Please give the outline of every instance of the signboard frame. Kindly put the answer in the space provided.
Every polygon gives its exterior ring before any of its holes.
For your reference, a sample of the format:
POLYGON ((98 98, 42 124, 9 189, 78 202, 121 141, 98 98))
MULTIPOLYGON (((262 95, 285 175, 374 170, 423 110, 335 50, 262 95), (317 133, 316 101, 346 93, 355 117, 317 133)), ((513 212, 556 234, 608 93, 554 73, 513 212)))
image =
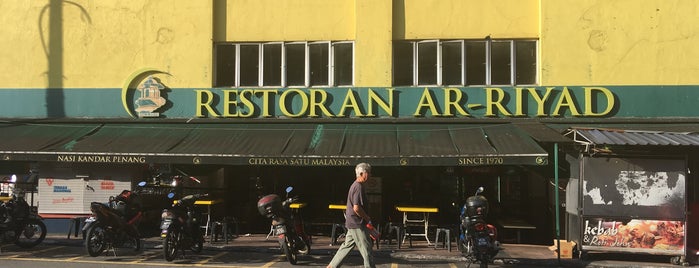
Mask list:
POLYGON ((660 255, 686 255, 687 243, 686 231, 687 221, 686 181, 687 177, 687 159, 676 156, 585 156, 580 163, 581 176, 578 193, 581 216, 580 227, 580 244, 582 250, 655 254, 660 255), (669 232, 675 233, 681 230, 680 237, 667 238, 669 232), (651 238, 655 239, 658 244, 649 242, 651 238), (642 199, 639 193, 647 194, 642 199), (647 239, 645 244, 640 241, 647 239))

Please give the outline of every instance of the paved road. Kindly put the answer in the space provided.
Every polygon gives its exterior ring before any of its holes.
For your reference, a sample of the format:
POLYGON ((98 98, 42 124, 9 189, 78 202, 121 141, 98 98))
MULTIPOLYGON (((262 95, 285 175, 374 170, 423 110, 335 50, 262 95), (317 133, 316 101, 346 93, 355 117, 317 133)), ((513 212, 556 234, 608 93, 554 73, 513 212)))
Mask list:
MULTIPOLYGON (((329 263, 331 256, 326 254, 302 256, 297 266, 291 266, 281 254, 272 254, 261 252, 245 252, 214 250, 205 250, 197 255, 188 251, 186 256, 179 258, 172 262, 166 262, 163 258, 162 250, 149 245, 143 250, 138 252, 126 249, 119 249, 115 252, 109 252, 97 257, 90 257, 77 240, 73 245, 42 244, 32 249, 27 250, 19 248, 13 245, 1 245, 0 262, 0 267, 49 267, 53 268, 74 267, 80 268, 105 267, 180 267, 184 266, 215 267, 296 267, 300 266, 323 267, 329 263)), ((378 267, 466 267, 467 263, 463 263, 441 260, 405 260, 376 257, 378 267)), ((354 253, 347 258, 344 267, 362 267, 362 258, 354 253)), ((495 264, 490 267, 500 267, 495 264)), ((478 267, 474 263, 471 267, 478 267)))

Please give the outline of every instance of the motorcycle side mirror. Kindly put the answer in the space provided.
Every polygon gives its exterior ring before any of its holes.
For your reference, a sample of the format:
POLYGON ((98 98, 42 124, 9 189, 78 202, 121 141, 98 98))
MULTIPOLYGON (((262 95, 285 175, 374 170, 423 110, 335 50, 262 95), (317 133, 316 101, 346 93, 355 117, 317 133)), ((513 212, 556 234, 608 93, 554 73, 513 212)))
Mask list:
POLYGON ((483 192, 484 190, 484 189, 482 186, 478 188, 476 192, 476 196, 477 195, 483 192))
POLYGON ((137 184, 139 187, 144 187, 147 183, 144 181, 142 181, 137 184))
POLYGON ((169 199, 173 199, 175 195, 175 193, 173 192, 171 192, 167 194, 167 196, 169 199))
POLYGON ((288 186, 285 191, 286 191, 287 194, 291 192, 293 189, 293 187, 292 186, 288 186))
POLYGON ((12 174, 11 177, 10 183, 11 181, 11 183, 15 183, 17 180, 17 176, 16 174, 12 174))

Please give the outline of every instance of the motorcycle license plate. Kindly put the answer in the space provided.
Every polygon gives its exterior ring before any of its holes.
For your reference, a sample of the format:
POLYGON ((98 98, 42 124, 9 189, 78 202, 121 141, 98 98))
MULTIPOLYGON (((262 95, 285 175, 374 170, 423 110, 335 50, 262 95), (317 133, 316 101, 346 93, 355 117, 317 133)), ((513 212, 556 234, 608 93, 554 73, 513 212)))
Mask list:
POLYGON ((167 220, 162 222, 160 227, 161 231, 161 237, 164 238, 165 238, 168 232, 168 230, 171 224, 171 221, 167 220))
POLYGON ((486 238, 482 238, 482 237, 477 239, 477 246, 487 246, 488 244, 488 242, 486 238))
POLYGON ((283 225, 278 225, 275 230, 275 234, 278 235, 285 234, 286 232, 286 227, 283 225))
POLYGON ((170 226, 172 222, 168 220, 164 220, 166 221, 162 221, 161 224, 160 229, 163 230, 167 230, 170 226))

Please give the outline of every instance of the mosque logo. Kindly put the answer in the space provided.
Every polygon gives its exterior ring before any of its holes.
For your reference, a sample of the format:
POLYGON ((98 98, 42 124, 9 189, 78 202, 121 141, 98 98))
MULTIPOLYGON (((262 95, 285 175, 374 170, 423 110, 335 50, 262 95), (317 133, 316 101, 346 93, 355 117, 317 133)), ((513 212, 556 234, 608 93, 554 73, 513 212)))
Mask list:
POLYGON ((138 117, 143 118, 159 117, 160 113, 155 111, 166 104, 167 100, 161 96, 161 92, 165 87, 161 83, 151 76, 148 76, 143 83, 138 86, 137 90, 140 94, 138 98, 134 101, 134 109, 137 113, 138 117))
POLYGON ((169 88, 163 85, 159 77, 161 75, 170 75, 169 73, 152 68, 144 68, 134 71, 125 81, 121 89, 121 103, 126 113, 133 118, 157 118, 161 117, 161 113, 165 112, 170 104, 168 97, 169 88))

